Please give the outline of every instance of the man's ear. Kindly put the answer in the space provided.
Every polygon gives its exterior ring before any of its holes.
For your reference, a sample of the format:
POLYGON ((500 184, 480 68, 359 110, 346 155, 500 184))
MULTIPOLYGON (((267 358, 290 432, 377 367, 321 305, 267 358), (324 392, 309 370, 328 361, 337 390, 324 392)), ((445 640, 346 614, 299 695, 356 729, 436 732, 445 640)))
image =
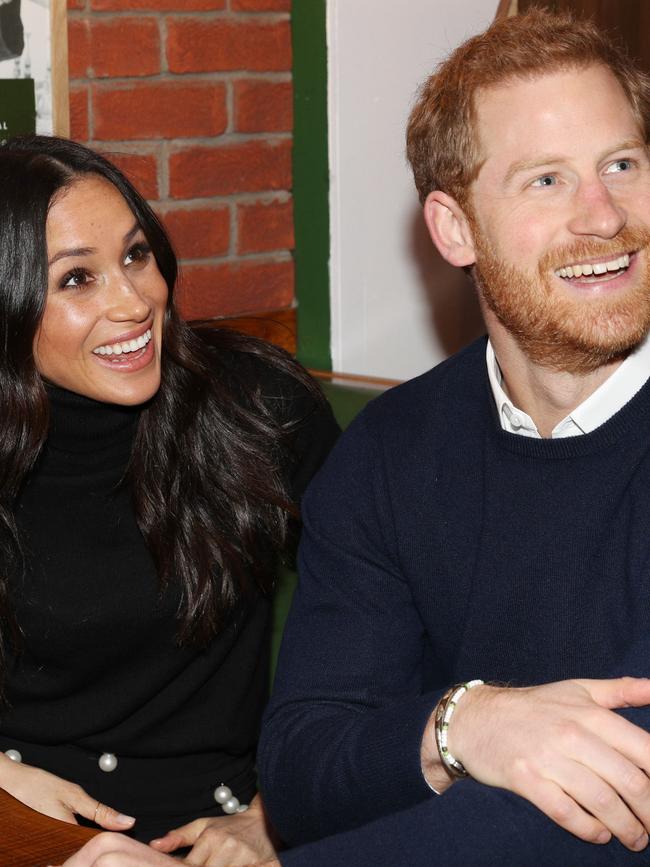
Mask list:
POLYGON ((424 217, 430 235, 439 252, 446 261, 455 266, 460 267, 471 266, 475 261, 475 251, 473 235, 465 213, 455 199, 441 191, 433 191, 428 195, 424 205, 424 217))

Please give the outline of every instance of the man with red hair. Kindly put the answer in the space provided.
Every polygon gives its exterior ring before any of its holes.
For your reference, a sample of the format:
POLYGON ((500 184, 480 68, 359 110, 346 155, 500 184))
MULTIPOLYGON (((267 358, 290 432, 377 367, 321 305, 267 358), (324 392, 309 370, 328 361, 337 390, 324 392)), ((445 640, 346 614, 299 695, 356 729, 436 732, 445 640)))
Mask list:
MULTIPOLYGON (((648 845, 650 811, 650 699, 650 561, 650 159, 650 81, 595 24, 539 11, 501 21, 459 47, 424 84, 408 123, 408 152, 430 235, 443 258, 472 273, 489 334, 456 356, 373 402, 347 432, 306 494, 299 586, 285 634, 276 683, 260 748, 260 775, 268 810, 281 835, 294 845, 344 831, 359 844, 363 824, 390 825, 405 847, 425 825, 434 827, 441 864, 574 864, 628 856, 648 845), (564 837, 513 792, 565 829, 564 837), (633 704, 635 724, 614 709, 633 704), (526 861, 512 852, 526 839, 526 861)), ((376 863, 393 863, 382 849, 376 863)))

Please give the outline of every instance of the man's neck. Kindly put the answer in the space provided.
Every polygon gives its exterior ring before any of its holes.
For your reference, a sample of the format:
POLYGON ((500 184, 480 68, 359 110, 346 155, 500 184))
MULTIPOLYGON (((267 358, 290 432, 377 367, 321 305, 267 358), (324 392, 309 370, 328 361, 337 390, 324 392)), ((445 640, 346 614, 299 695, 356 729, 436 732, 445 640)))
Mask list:
POLYGON ((621 360, 614 361, 587 373, 571 373, 555 370, 532 361, 522 350, 516 340, 498 323, 488 322, 488 332, 503 376, 502 387, 514 404, 530 416, 535 423, 540 435, 544 438, 550 437, 555 427, 604 383, 621 364, 621 360))

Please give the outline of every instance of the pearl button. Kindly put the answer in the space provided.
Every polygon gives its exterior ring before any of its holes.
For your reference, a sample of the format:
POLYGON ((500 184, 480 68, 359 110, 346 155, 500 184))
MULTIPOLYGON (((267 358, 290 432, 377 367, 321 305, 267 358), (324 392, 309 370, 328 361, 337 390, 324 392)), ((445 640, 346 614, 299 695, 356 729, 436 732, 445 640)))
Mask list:
POLYGON ((117 757, 113 754, 107 753, 103 753, 98 760, 98 764, 101 770, 108 773, 113 771, 117 768, 118 762, 117 757))
POLYGON ((17 750, 13 749, 10 749, 4 752, 6 756, 13 761, 18 763, 22 762, 22 757, 21 753, 17 750))
POLYGON ((226 803, 232 796, 232 792, 230 788, 224 785, 220 785, 214 792, 214 798, 216 802, 222 805, 226 803))
POLYGON ((513 428, 521 428, 523 423, 522 418, 517 414, 513 414, 510 419, 510 422, 513 428))
POLYGON ((237 813, 239 809, 240 805, 239 799, 232 795, 222 806, 223 812, 229 815, 237 813))

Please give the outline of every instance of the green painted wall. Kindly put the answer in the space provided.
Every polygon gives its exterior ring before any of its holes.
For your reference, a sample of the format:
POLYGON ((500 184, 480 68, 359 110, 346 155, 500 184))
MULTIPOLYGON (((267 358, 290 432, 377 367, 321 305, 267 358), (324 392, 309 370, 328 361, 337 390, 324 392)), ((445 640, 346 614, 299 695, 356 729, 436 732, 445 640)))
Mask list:
POLYGON ((326 0, 293 0, 292 19, 294 104, 293 178, 295 241, 296 294, 298 305, 298 358, 306 367, 331 371, 330 330, 329 261, 330 242, 329 221, 329 189, 327 92, 326 0))

